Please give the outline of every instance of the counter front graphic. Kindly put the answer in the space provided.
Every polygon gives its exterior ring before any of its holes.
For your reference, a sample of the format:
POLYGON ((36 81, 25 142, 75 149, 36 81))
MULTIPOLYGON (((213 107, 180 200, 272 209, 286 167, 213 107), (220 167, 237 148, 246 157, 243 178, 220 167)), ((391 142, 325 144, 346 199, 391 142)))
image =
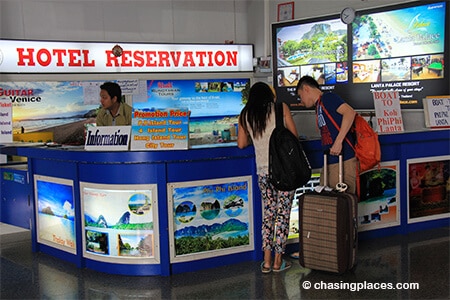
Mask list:
POLYGON ((171 238, 171 259, 175 262, 217 256, 219 251, 223 254, 241 252, 246 249, 253 250, 253 227, 251 201, 251 177, 225 178, 193 182, 173 183, 169 184, 169 207, 174 208, 169 216, 169 223, 171 238))
POLYGON ((156 185, 135 186, 131 185, 122 186, 118 185, 103 185, 81 182, 81 186, 84 233, 83 241, 84 256, 96 260, 123 263, 130 263, 130 259, 135 263, 150 263, 160 257, 157 250, 157 226, 155 226, 156 198, 156 185))
POLYGON ((73 184, 72 180, 36 175, 34 177, 36 208, 37 206, 36 214, 37 226, 38 230, 37 235, 38 242, 57 248, 61 250, 76 254, 75 222, 73 184))

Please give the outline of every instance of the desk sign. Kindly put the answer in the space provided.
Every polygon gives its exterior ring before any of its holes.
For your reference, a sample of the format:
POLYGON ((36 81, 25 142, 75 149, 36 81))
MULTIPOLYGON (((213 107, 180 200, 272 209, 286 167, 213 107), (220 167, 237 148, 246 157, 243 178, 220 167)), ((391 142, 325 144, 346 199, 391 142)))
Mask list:
POLYGON ((403 132, 404 130, 402 117, 400 105, 400 97, 398 91, 374 91, 373 94, 375 112, 377 120, 377 124, 378 132, 385 133, 403 132))
POLYGON ((12 103, 10 100, 6 100, 0 99, 0 143, 9 143, 13 142, 12 121, 12 103))
POLYGON ((153 109, 133 109, 132 128, 131 150, 165 150, 188 149, 189 127, 189 112, 187 108, 175 108, 153 109))
POLYGON ((125 151, 129 150, 129 144, 130 138, 131 126, 93 126, 88 128, 86 133, 85 150, 96 151, 125 151))
POLYGON ((425 122, 427 127, 434 128, 450 128, 450 95, 446 96, 430 96, 423 99, 423 103, 425 118, 425 122))

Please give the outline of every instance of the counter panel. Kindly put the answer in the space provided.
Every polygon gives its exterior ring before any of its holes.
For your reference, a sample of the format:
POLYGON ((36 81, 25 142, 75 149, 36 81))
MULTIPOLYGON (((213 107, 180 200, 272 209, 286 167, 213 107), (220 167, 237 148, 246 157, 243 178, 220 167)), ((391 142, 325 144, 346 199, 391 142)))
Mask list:
MULTIPOLYGON (((76 220, 77 243, 77 254, 73 255, 36 242, 36 218, 32 217, 33 227, 33 250, 43 252, 73 262, 80 267, 86 267, 109 273, 133 275, 169 275, 175 273, 198 270, 242 261, 262 259, 260 230, 261 226, 262 212, 260 194, 258 189, 253 147, 240 150, 235 146, 169 151, 86 152, 80 149, 36 147, 5 147, 0 149, 0 153, 28 157, 28 175, 32 179, 34 174, 74 180, 75 213, 81 215, 79 182, 95 183, 109 185, 157 185, 160 258, 159 264, 138 265, 106 262, 83 258, 82 253, 82 226, 80 217, 76 220), (168 184, 206 180, 217 180, 252 175, 252 191, 254 230, 254 250, 188 261, 170 262, 169 217, 174 207, 169 208, 168 184)), ((382 153, 382 161, 398 165, 399 189, 400 225, 360 232, 360 240, 398 234, 407 234, 414 231, 436 227, 450 226, 448 217, 409 224, 407 219, 408 209, 408 160, 419 158, 444 157, 450 155, 450 129, 431 131, 379 135, 382 153)), ((313 169, 321 169, 323 157, 320 140, 301 141, 313 169)), ((28 187, 33 190, 32 180, 28 187)))

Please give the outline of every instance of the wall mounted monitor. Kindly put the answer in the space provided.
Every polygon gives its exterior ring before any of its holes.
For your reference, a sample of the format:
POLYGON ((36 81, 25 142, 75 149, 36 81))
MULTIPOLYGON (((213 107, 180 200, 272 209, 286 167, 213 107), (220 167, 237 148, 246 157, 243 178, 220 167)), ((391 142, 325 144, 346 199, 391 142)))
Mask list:
POLYGON ((339 94, 356 109, 374 109, 372 91, 399 91, 402 109, 422 109, 422 99, 431 95, 446 95, 450 94, 448 63, 449 47, 448 2, 416 2, 400 5, 358 11, 355 20, 348 26, 341 22, 337 14, 318 18, 298 20, 272 24, 272 33, 274 84, 278 98, 289 104, 292 109, 302 109, 295 92, 298 79, 305 75, 313 76, 319 83, 323 91, 332 91, 339 94))

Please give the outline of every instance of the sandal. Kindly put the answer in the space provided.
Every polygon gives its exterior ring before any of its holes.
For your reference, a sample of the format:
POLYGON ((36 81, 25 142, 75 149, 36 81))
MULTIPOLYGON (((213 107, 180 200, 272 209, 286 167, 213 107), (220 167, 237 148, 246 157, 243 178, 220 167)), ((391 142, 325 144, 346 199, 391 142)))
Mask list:
POLYGON ((273 269, 273 272, 281 272, 286 270, 290 268, 292 265, 291 263, 286 261, 283 258, 282 263, 279 269, 273 269))
POLYGON ((262 262, 260 268, 261 266, 261 272, 266 274, 271 272, 272 270, 272 268, 266 268, 264 265, 264 261, 262 262))
POLYGON ((290 254, 290 257, 294 259, 299 259, 299 252, 294 252, 290 254))

